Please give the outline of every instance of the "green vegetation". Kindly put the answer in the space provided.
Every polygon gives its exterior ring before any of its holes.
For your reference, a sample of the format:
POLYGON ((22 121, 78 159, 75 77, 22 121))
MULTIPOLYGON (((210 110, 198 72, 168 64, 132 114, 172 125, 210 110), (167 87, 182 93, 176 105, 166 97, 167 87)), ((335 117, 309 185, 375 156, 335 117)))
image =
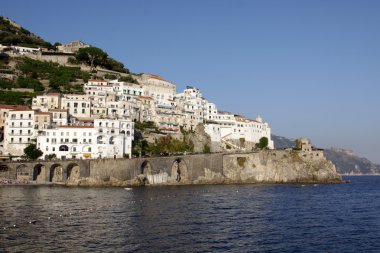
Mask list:
POLYGON ((0 100, 2 103, 14 105, 31 105, 32 98, 37 95, 35 93, 23 92, 19 92, 2 90, 0 93, 0 100))
POLYGON ((25 156, 29 159, 34 160, 38 158, 43 155, 43 152, 35 146, 37 145, 32 143, 31 142, 24 150, 25 156))
POLYGON ((134 127, 135 125, 135 129, 138 130, 142 132, 149 129, 149 130, 153 130, 157 131, 158 129, 156 125, 153 121, 146 121, 144 122, 136 121, 134 127))
POLYGON ((268 138, 266 137, 262 137, 261 139, 260 137, 259 143, 256 144, 256 147, 260 149, 264 149, 268 147, 268 138))
POLYGON ((150 144, 148 148, 148 151, 153 154, 168 153, 187 152, 191 152, 193 151, 193 147, 184 141, 179 140, 174 138, 170 135, 166 136, 163 136, 158 139, 156 139, 154 144, 150 144))
POLYGON ((36 92, 44 91, 44 87, 42 84, 42 83, 35 79, 28 77, 20 77, 16 80, 16 84, 17 88, 28 88, 32 89, 36 92))
MULTIPOLYGON (((80 70, 80 67, 71 67, 61 66, 57 63, 39 61, 28 58, 23 58, 19 60, 17 67, 20 70, 30 79, 27 80, 36 79, 48 79, 50 88, 57 91, 61 91, 65 93, 69 93, 78 90, 75 88, 71 87, 71 83, 79 79, 83 79, 85 83, 90 78, 90 74, 86 72, 80 70)), ((43 91, 40 85, 39 87, 35 81, 33 88, 37 91, 43 91)))
POLYGON ((205 144, 204 143, 203 149, 203 153, 211 153, 211 149, 209 145, 205 144))
POLYGON ((301 139, 296 139, 295 142, 295 146, 294 150, 301 150, 302 143, 301 139))
POLYGON ((38 48, 38 47, 53 48, 52 44, 45 41, 39 37, 33 34, 29 31, 23 28, 19 28, 11 24, 11 22, 3 17, 0 16, 0 44, 7 45, 7 46, 11 45, 15 45, 22 46, 38 48))
POLYGON ((85 47, 87 48, 83 48, 79 49, 76 55, 76 60, 79 62, 87 63, 91 68, 91 72, 93 72, 97 66, 100 66, 105 68, 111 70, 124 73, 129 73, 128 69, 124 68, 124 64, 113 59, 107 56, 109 55, 101 49, 96 47, 85 47))
POLYGON ((240 167, 243 168, 246 162, 246 157, 237 157, 237 162, 240 167))
POLYGON ((132 83, 138 84, 138 81, 135 79, 130 75, 126 76, 123 76, 118 79, 120 81, 132 83))

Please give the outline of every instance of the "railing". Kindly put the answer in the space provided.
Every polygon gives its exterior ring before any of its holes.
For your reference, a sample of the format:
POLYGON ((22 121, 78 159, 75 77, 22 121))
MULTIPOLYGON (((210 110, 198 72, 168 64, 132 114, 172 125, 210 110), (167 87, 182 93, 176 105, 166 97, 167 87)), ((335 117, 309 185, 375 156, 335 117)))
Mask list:
POLYGON ((10 136, 31 136, 34 134, 30 133, 9 133, 10 136))

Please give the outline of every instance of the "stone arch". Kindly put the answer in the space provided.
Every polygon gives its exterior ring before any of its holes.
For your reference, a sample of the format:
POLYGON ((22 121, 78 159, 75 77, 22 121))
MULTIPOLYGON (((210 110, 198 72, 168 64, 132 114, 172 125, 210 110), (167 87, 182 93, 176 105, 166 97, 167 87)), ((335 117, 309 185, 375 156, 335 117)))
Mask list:
POLYGON ((50 167, 50 171, 49 180, 51 182, 62 182, 64 177, 63 176, 63 172, 64 174, 63 168, 61 164, 54 164, 50 167))
POLYGON ((80 171, 81 171, 80 165, 76 163, 69 163, 66 168, 67 174, 66 180, 72 180, 79 179, 81 175, 80 171))
POLYGON ((4 177, 5 178, 9 177, 9 173, 11 169, 5 164, 0 164, 0 177, 4 177))
POLYGON ((151 163, 149 161, 145 160, 141 165, 140 168, 141 174, 144 174, 145 176, 150 175, 154 174, 153 173, 153 167, 151 163))
POLYGON ((16 179, 19 180, 30 180, 30 169, 24 164, 19 164, 21 165, 17 166, 16 171, 16 179))
POLYGON ((175 181, 180 182, 188 179, 188 166, 183 158, 177 158, 173 161, 171 171, 171 176, 175 181))
POLYGON ((45 177, 46 173, 46 169, 44 165, 42 164, 38 164, 34 166, 33 171, 33 175, 32 180, 34 181, 43 182, 47 179, 45 177))

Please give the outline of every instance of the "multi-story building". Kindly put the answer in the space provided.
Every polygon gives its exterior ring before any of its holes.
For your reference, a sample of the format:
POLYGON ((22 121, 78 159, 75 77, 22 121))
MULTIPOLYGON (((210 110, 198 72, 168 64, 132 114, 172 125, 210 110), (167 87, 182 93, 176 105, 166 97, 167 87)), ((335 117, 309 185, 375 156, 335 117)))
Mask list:
POLYGON ((35 110, 39 110, 45 112, 52 109, 60 109, 61 107, 61 103, 62 95, 59 93, 46 93, 48 94, 38 96, 32 99, 32 109, 35 110))
POLYGON ((134 132, 134 126, 132 120, 106 119, 96 119, 90 124, 80 124, 76 125, 60 126, 42 131, 37 138, 37 147, 43 151, 45 156, 55 154, 60 159, 77 159, 100 158, 114 158, 131 157, 132 143, 134 132))
POLYGON ((70 116, 72 116, 78 118, 90 118, 91 116, 91 102, 88 95, 78 95, 74 94, 72 95, 64 95, 66 96, 62 98, 62 104, 61 109, 65 109, 68 110, 70 116))
POLYGON ((173 100, 176 93, 176 88, 175 84, 169 83, 171 82, 166 81, 161 77, 157 75, 153 75, 143 74, 138 80, 142 87, 144 92, 143 96, 148 96, 154 99, 155 105, 158 106, 172 106, 172 100, 173 100))
POLYGON ((9 112, 7 117, 5 126, 4 131, 4 140, 3 144, 5 153, 10 154, 14 156, 20 156, 24 154, 24 148, 26 148, 29 143, 31 143, 34 138, 36 138, 37 130, 35 124, 35 114, 34 110, 22 109, 17 109, 9 112))

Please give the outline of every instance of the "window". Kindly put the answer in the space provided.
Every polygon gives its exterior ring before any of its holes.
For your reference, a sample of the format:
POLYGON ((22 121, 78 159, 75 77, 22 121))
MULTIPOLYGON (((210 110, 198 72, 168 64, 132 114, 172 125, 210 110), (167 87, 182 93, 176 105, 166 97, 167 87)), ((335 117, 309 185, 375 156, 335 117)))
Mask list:
POLYGON ((82 113, 84 114, 85 113, 85 109, 82 109, 82 113))
POLYGON ((59 151, 68 151, 68 146, 66 145, 62 145, 59 147, 59 151))
POLYGON ((75 102, 74 104, 74 108, 77 108, 78 107, 78 103, 75 102))
POLYGON ((77 143, 78 141, 78 139, 74 138, 76 139, 72 139, 72 141, 73 143, 77 143))
POLYGON ((49 142, 49 138, 46 138, 46 142, 48 143, 49 142))
POLYGON ((52 151, 55 151, 55 147, 52 147, 52 151))

